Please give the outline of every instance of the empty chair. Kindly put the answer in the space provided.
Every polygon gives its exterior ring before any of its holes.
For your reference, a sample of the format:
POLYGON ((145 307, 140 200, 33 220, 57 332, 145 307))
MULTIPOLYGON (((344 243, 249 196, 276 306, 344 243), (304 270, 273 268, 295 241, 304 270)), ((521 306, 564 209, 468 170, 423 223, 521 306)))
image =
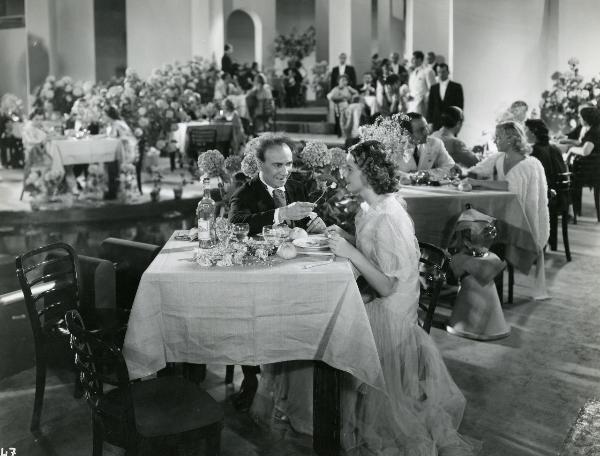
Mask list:
POLYGON ((419 301, 419 325, 429 334, 432 323, 440 292, 445 280, 449 265, 449 259, 446 253, 441 249, 433 245, 427 243, 419 242, 421 253, 419 262, 420 286, 421 289, 419 301))
POLYGON ((75 364, 81 375, 81 381, 87 402, 91 410, 93 433, 93 456, 101 456, 104 441, 125 449, 127 455, 148 454, 165 454, 162 446, 175 446, 183 442, 195 442, 201 438, 206 440, 206 455, 215 456, 220 453, 220 437, 223 424, 223 411, 213 398, 194 384, 181 377, 162 377, 144 381, 130 382, 126 365, 121 352, 117 347, 105 342, 86 329, 78 312, 72 309, 65 316, 66 324, 71 336, 71 347, 75 356, 75 364), (116 387, 105 391, 104 384, 116 387))
POLYGON ((100 258, 113 262, 115 266, 116 276, 116 283, 117 305, 121 308, 127 310, 131 309, 137 290, 140 281, 143 274, 159 252, 161 247, 157 245, 116 238, 107 238, 100 244, 100 258))
MULTIPOLYGON (((79 260, 72 247, 64 243, 54 243, 28 252, 16 258, 16 271, 24 297, 33 333, 36 364, 36 388, 31 430, 35 431, 39 429, 45 387, 46 373, 49 357, 55 350, 57 343, 66 345, 68 333, 64 319, 65 312, 72 309, 80 309, 84 315, 89 326, 95 329, 102 328, 119 329, 126 320, 126 315, 109 308, 97 309, 88 303, 82 302, 80 281, 81 277, 79 260)), ((106 288, 110 287, 110 279, 102 285, 106 288)), ((85 259, 87 264, 92 259, 85 259)))
POLYGON ((554 251, 557 249, 557 239, 558 217, 561 216, 561 221, 563 244, 567 261, 571 261, 571 257, 568 234, 568 225, 571 188, 571 172, 558 174, 557 188, 550 194, 549 203, 550 227, 549 248, 554 251))
POLYGON ((208 150, 217 149, 217 130, 214 128, 207 128, 203 126, 188 126, 186 133, 187 137, 187 156, 191 158, 195 162, 196 162, 200 153, 208 150))

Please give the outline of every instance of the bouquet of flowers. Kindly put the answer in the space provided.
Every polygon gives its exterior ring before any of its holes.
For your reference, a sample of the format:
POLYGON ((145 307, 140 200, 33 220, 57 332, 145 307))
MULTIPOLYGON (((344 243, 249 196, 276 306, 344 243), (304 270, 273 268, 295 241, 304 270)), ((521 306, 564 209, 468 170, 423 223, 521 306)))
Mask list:
POLYGON ((231 155, 225 159, 224 166, 226 171, 231 175, 235 174, 241 170, 242 158, 239 156, 235 155, 231 155))
POLYGON ((198 158, 198 167, 201 174, 207 177, 221 177, 223 173, 225 162, 223 155, 217 150, 208 150, 200 155, 198 158))
POLYGON ((409 119, 402 114, 396 114, 391 117, 378 117, 373 124, 359 127, 360 140, 375 140, 381 142, 384 146, 390 159, 394 163, 399 164, 401 161, 408 162, 412 156, 413 146, 410 141, 410 136, 408 132, 402 128, 400 121, 409 119))
POLYGON ((564 131, 574 127, 577 119, 579 106, 584 103, 592 103, 597 105, 600 101, 600 80, 596 78, 592 78, 590 82, 585 82, 583 77, 579 73, 579 61, 576 57, 568 60, 569 69, 563 72, 556 71, 551 77, 553 82, 552 88, 543 92, 540 104, 541 117, 552 131, 556 133, 564 131))
POLYGON ((76 100, 84 96, 84 85, 87 89, 94 86, 90 83, 74 82, 71 77, 65 76, 58 80, 53 76, 49 75, 46 79, 43 85, 39 87, 35 90, 33 107, 43 109, 47 102, 52 103, 53 110, 62 115, 70 113, 73 105, 76 100))
POLYGON ((308 142, 299 154, 299 157, 305 167, 311 170, 322 168, 330 164, 331 158, 331 152, 324 143, 316 142, 308 142))
POLYGON ((15 95, 7 93, 0 98, 0 138, 4 133, 9 134, 7 127, 11 122, 20 122, 23 118, 23 102, 15 95))
POLYGON ((241 171, 247 176, 251 178, 255 177, 259 172, 259 167, 258 160, 256 156, 256 150, 260 142, 260 138, 257 137, 252 139, 246 143, 243 150, 244 156, 241 163, 241 171))

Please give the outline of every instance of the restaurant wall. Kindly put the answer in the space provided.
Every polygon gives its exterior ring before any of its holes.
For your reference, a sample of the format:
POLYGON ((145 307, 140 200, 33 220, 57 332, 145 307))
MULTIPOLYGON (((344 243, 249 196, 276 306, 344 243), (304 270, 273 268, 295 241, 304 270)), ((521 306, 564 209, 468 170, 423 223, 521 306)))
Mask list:
POLYGON ((127 58, 128 66, 137 70, 142 77, 148 76, 153 69, 177 60, 182 61, 188 60, 192 55, 191 38, 191 9, 190 0, 178 0, 168 3, 163 0, 127 0, 126 8, 127 24, 127 58))
POLYGON ((540 95, 547 84, 547 36, 546 29, 548 22, 545 17, 545 0, 504 0, 500 2, 495 0, 453 0, 454 5, 453 16, 454 61, 452 71, 452 78, 463 85, 465 96, 465 124, 460 135, 470 146, 481 142, 483 130, 493 131, 497 116, 515 100, 522 99, 532 106, 538 106, 540 95))
POLYGON ((23 100, 27 99, 26 51, 26 33, 25 28, 16 28, 0 30, 0 95, 7 93, 15 94, 23 100))

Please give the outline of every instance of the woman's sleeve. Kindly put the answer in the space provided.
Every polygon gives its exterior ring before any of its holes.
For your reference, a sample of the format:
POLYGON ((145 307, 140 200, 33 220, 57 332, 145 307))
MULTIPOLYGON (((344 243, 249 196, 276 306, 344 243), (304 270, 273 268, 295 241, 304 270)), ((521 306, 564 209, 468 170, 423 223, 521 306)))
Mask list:
POLYGON ((491 155, 480 162, 474 166, 468 169, 468 172, 476 174, 479 176, 484 176, 489 177, 493 176, 496 163, 502 152, 498 152, 491 155))
POLYGON ((375 232, 374 249, 374 258, 377 264, 378 269, 387 276, 397 278, 402 280, 407 278, 414 274, 418 264, 419 253, 418 246, 414 233, 412 222, 404 210, 396 214, 383 214, 377 224, 377 228, 375 232))
POLYGON ((536 158, 529 158, 515 167, 507 174, 508 190, 516 194, 522 205, 536 243, 538 247, 542 248, 547 242, 549 235, 549 219, 547 189, 545 173, 542 165, 536 158))

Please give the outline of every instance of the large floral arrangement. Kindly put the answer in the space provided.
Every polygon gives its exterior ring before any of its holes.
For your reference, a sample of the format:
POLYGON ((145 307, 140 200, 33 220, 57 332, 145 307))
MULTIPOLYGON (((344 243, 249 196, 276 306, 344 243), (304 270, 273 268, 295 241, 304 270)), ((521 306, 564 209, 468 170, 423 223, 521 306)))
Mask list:
POLYGON ((6 126, 11 122, 17 122, 23 120, 23 102, 15 95, 8 93, 0 97, 0 136, 2 136, 7 130, 6 126))
POLYGON ((573 128, 574 123, 577 119, 579 106, 584 103, 592 103, 597 105, 600 101, 600 79, 594 77, 587 83, 579 72, 579 61, 576 57, 568 60, 569 69, 563 72, 557 71, 551 76, 553 82, 552 88, 543 92, 540 104, 540 113, 542 118, 548 125, 551 130, 556 133, 573 128))
POLYGON ((202 114, 202 96, 207 102, 212 98, 212 90, 217 73, 216 67, 201 57, 184 63, 167 64, 153 71, 145 82, 133 69, 127 69, 124 79, 108 87, 106 94, 107 101, 117 107, 138 138, 142 138, 148 146, 152 146, 162 151, 169 145, 168 139, 171 132, 177 130, 177 123, 189 121, 193 115, 199 118, 202 114))
POLYGON ((314 26, 310 26, 302 33, 298 35, 294 28, 289 35, 278 35, 275 40, 274 47, 275 56, 282 59, 291 58, 302 58, 310 54, 315 49, 316 43, 316 30, 314 26))
POLYGON ((321 99, 325 97, 329 89, 330 78, 330 74, 328 68, 328 64, 325 60, 317 63, 311 68, 312 75, 311 86, 314 92, 317 99, 321 99))
POLYGON ((378 117, 373 124, 361 126, 359 129, 360 140, 377 140, 383 144, 391 161, 398 164, 402 161, 408 162, 412 154, 413 146, 410 141, 410 136, 408 132, 402 128, 401 121, 409 119, 402 114, 397 114, 390 117, 378 117))
POLYGON ((48 102, 52 103, 54 111, 62 115, 69 114, 75 101, 86 94, 90 94, 94 88, 94 84, 90 82, 74 81, 70 76, 65 76, 57 80, 54 76, 49 75, 46 79, 43 85, 39 86, 34 93, 34 98, 33 107, 43 109, 48 102))

